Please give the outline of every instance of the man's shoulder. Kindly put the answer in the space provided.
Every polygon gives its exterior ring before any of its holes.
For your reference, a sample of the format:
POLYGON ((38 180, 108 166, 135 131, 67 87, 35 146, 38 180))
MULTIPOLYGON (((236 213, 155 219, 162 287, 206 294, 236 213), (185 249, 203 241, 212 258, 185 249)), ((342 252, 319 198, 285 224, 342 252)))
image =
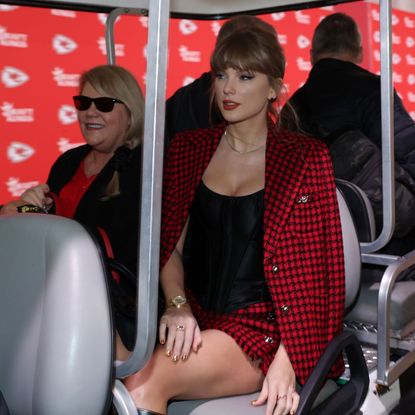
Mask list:
POLYGON ((380 78, 379 76, 359 65, 353 62, 339 59, 331 58, 324 58, 315 63, 310 73, 310 77, 316 76, 330 74, 334 77, 339 76, 353 77, 354 78, 377 82, 380 78))
POLYGON ((204 72, 201 76, 194 80, 190 83, 179 88, 175 92, 167 101, 167 105, 172 104, 183 99, 187 97, 193 96, 195 94, 206 94, 207 91, 209 91, 211 83, 211 76, 210 72, 204 72))

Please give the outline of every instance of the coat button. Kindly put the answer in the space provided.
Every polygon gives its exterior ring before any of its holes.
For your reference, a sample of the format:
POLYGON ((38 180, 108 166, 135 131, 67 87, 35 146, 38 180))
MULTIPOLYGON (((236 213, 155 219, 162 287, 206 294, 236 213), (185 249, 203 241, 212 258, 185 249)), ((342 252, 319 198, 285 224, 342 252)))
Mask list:
POLYGON ((272 268, 272 270, 275 274, 278 270, 278 266, 277 265, 273 265, 272 268))
POLYGON ((308 202, 309 200, 309 195, 304 195, 297 198, 297 203, 299 204, 303 203, 304 204, 308 202))
POLYGON ((269 321, 274 321, 275 319, 275 314, 273 312, 269 312, 266 318, 269 321))
POLYGON ((289 312, 289 306, 285 305, 284 305, 280 307, 280 309, 282 313, 282 314, 287 315, 289 312))
POLYGON ((274 342, 273 338, 268 336, 264 336, 264 340, 267 344, 268 343, 272 344, 274 342))

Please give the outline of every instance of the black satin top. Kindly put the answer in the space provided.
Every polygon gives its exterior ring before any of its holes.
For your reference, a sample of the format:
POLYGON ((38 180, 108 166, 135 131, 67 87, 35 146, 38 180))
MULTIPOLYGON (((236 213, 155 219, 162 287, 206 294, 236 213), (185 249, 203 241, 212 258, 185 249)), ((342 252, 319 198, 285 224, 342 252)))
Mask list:
POLYGON ((263 213, 264 207, 262 190, 246 196, 227 196, 216 193, 205 186, 202 182, 197 191, 191 210, 188 230, 183 251, 183 261, 186 278, 186 285, 191 291, 199 303, 204 309, 222 313, 228 313, 232 311, 254 303, 269 300, 270 298, 263 271, 263 213))

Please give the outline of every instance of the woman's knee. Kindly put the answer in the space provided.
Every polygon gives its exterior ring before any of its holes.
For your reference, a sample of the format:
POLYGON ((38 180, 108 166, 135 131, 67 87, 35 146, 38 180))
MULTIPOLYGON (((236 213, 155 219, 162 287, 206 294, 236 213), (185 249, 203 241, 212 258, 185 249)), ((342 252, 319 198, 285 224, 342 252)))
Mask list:
POLYGON ((171 361, 164 353, 163 349, 161 347, 157 347, 149 361, 143 369, 128 377, 123 381, 128 390, 137 392, 140 396, 147 397, 157 394, 168 399, 172 396, 172 389, 174 385, 174 368, 172 368, 173 363, 171 361))

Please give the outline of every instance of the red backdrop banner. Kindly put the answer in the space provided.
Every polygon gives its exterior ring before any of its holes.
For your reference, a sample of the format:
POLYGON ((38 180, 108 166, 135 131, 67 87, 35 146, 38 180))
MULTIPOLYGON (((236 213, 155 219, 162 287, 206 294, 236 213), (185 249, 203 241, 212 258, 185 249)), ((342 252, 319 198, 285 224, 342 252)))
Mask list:
MULTIPOLYGON (((83 143, 71 98, 77 91, 80 73, 96 65, 106 63, 104 28, 106 15, 86 12, 4 5, 0 6, 0 203, 16 198, 27 188, 46 180, 51 164, 64 150, 83 143)), ((275 26, 287 57, 287 66, 285 82, 289 94, 296 90, 305 80, 311 67, 309 53, 313 30, 321 18, 336 11, 344 11, 352 15, 358 22, 363 35, 366 54, 363 66, 375 72, 379 72, 379 11, 377 6, 359 2, 352 4, 264 15, 263 19, 275 26)), ((222 21, 203 21, 171 19, 170 34, 167 97, 182 85, 187 84, 209 68, 209 59, 222 21)), ((415 30, 415 15, 396 10, 393 14, 393 45, 394 83, 412 117, 415 118, 415 30)), ((143 16, 120 16, 115 27, 115 42, 116 62, 133 72, 145 91, 147 26, 148 20, 143 16)))

